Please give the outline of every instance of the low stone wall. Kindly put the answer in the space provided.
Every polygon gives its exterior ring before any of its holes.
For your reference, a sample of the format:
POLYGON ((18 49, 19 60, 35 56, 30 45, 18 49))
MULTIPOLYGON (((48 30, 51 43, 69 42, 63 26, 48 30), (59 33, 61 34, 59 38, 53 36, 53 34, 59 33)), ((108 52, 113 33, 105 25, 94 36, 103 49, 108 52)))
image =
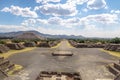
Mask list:
POLYGON ((34 42, 28 42, 23 44, 25 45, 23 46, 28 47, 35 47, 36 45, 36 43, 34 42))
POLYGON ((120 53, 120 44, 108 44, 103 48, 106 50, 115 51, 119 51, 120 53))
POLYGON ((77 42, 70 40, 69 39, 69 43, 74 47, 77 47, 77 42))
POLYGON ((24 49, 26 47, 22 44, 18 43, 9 43, 11 44, 7 44, 5 45, 11 49, 16 50, 24 49))
POLYGON ((77 48, 104 48, 105 46, 105 44, 101 44, 93 43, 78 43, 74 41, 69 41, 69 43, 73 46, 77 48))
POLYGON ((7 46, 6 46, 2 44, 0 44, 0 53, 4 53, 10 50, 9 49, 7 46))
POLYGON ((42 42, 38 44, 38 47, 50 47, 50 45, 46 42, 42 42))
POLYGON ((55 46, 61 42, 59 41, 51 41, 48 43, 51 47, 55 46))

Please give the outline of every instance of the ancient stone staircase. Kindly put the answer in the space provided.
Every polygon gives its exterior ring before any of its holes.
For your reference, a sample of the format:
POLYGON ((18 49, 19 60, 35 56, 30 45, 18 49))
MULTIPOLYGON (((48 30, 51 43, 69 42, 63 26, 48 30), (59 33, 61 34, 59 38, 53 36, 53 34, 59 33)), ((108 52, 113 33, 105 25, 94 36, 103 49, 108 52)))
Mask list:
POLYGON ((8 60, 4 59, 4 57, 0 57, 0 77, 7 77, 8 76, 8 72, 12 70, 13 68, 14 70, 15 65, 8 60))
POLYGON ((108 70, 114 75, 115 75, 115 79, 113 80, 120 80, 120 62, 118 63, 114 63, 108 66, 108 70))

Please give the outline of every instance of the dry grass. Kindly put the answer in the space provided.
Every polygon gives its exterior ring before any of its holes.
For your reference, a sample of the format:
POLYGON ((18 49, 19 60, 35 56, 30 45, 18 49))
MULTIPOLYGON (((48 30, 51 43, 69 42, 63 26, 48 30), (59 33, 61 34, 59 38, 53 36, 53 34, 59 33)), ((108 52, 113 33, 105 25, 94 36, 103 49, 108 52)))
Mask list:
POLYGON ((15 65, 15 68, 12 70, 11 70, 6 74, 11 75, 12 75, 17 72, 19 72, 22 68, 23 70, 23 67, 19 65, 15 65))
POLYGON ((111 55, 118 57, 120 57, 120 52, 112 51, 105 50, 103 49, 99 49, 102 51, 111 55))
POLYGON ((20 53, 32 50, 36 48, 37 47, 29 47, 31 48, 27 48, 20 50, 11 50, 5 53, 0 54, 0 57, 8 58, 9 57, 12 55, 19 53, 20 53))
POLYGON ((73 47, 67 40, 67 45, 71 48, 76 48, 74 47, 73 47))
POLYGON ((55 46, 51 47, 52 48, 56 48, 60 46, 61 44, 61 42, 59 43, 55 46))

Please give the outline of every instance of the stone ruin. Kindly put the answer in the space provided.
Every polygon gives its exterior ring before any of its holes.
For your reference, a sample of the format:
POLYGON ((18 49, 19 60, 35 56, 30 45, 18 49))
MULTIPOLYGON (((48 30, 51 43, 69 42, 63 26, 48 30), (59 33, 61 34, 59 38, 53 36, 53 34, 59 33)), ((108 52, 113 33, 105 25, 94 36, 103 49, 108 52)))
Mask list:
POLYGON ((105 46, 105 44, 101 44, 93 43, 94 44, 90 43, 78 43, 74 41, 70 40, 69 43, 73 46, 77 48, 104 48, 105 46))
POLYGON ((38 44, 38 47, 50 47, 49 43, 45 42, 42 42, 38 44))
POLYGON ((69 43, 74 47, 78 46, 77 45, 77 42, 70 40, 69 39, 69 43))
POLYGON ((55 46, 59 43, 61 42, 57 40, 58 41, 50 41, 49 44, 51 47, 55 46))
POLYGON ((4 53, 9 51, 9 48, 6 46, 2 44, 0 44, 0 53, 4 53))
POLYGON ((8 72, 14 69, 15 65, 8 60, 4 59, 4 57, 0 57, 0 78, 3 78, 8 77, 8 72))
POLYGON ((27 47, 35 47, 36 45, 36 43, 34 42, 28 42, 24 43, 24 46, 27 47))
POLYGON ((37 80, 82 80, 79 72, 57 72, 47 71, 44 71, 40 72, 40 73, 36 79, 37 80))
POLYGON ((6 44, 6 46, 13 50, 20 50, 25 48, 26 47, 22 44, 18 43, 8 43, 10 44, 6 44))
POLYGON ((120 44, 108 44, 103 48, 106 50, 115 51, 119 51, 120 53, 120 44))
POLYGON ((77 43, 76 48, 87 48, 89 46, 87 44, 81 43, 77 43))
POLYGON ((120 60, 119 63, 113 63, 112 65, 108 65, 107 67, 110 72, 114 75, 115 75, 115 79, 113 80, 120 80, 120 60))

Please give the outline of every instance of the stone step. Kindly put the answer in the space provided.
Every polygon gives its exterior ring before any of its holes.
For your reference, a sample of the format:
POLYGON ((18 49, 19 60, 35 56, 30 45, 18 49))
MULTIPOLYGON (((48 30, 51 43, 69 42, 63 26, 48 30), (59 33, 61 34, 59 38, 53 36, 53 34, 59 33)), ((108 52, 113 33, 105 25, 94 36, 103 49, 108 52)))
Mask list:
POLYGON ((14 68, 14 64, 10 64, 7 66, 5 66, 1 68, 3 71, 7 72, 13 69, 14 68))
POLYGON ((120 74, 118 74, 114 80, 120 80, 120 74))
POLYGON ((110 72, 116 76, 120 73, 120 71, 113 66, 111 65, 110 64, 108 68, 110 72))
POLYGON ((4 59, 4 57, 0 57, 0 64, 4 59))
POLYGON ((118 69, 120 72, 120 64, 116 63, 114 63, 114 68, 118 69))
POLYGON ((0 68, 2 69, 10 64, 10 61, 6 60, 2 61, 0 64, 0 68))
POLYGON ((0 68, 0 76, 3 77, 8 77, 7 73, 6 73, 2 70, 0 68))
POLYGON ((7 72, 14 69, 15 65, 16 64, 12 64, 8 65, 7 69, 5 71, 7 72))

